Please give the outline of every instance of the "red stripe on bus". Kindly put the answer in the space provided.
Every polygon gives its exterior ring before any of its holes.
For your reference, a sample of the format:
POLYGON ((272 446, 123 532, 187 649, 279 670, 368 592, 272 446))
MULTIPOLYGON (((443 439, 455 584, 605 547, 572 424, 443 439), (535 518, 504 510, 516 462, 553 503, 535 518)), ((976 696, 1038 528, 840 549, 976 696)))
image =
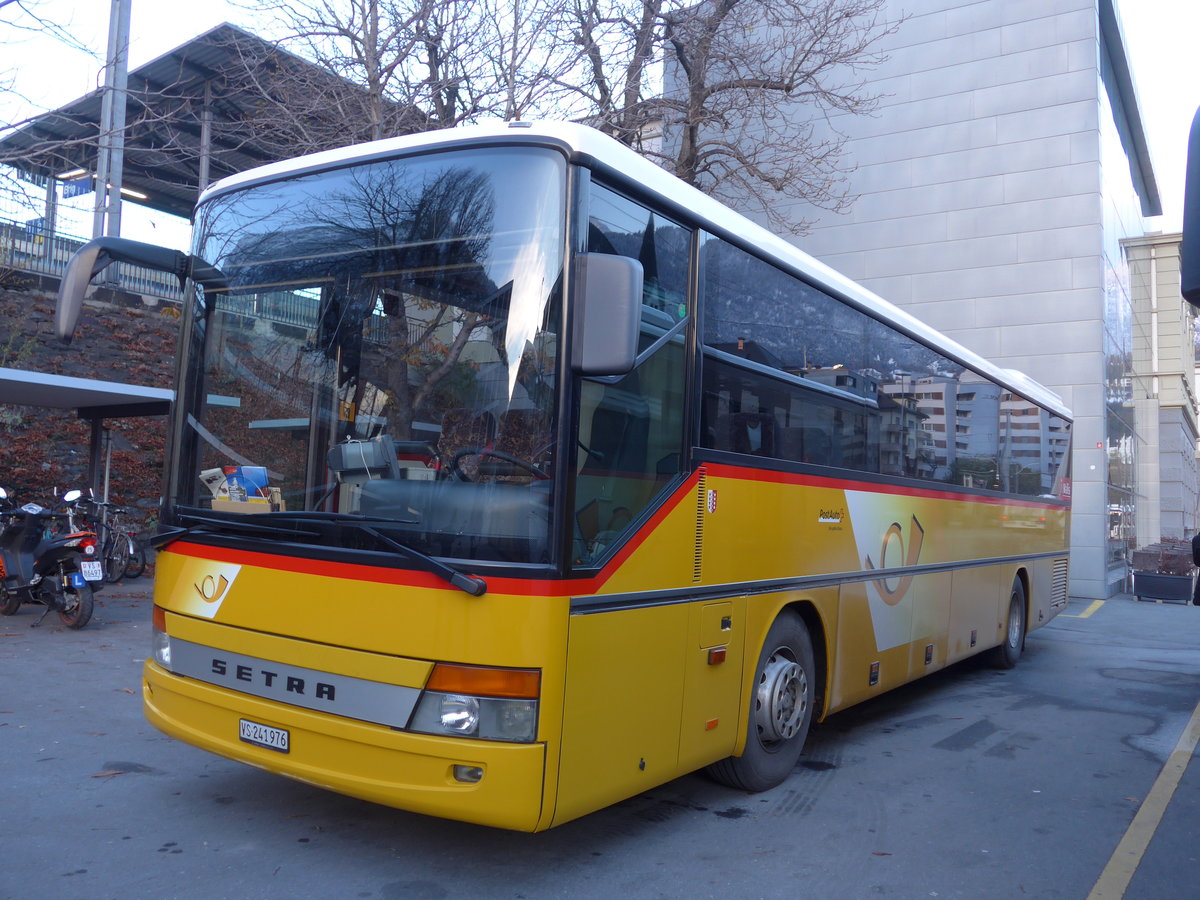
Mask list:
MULTIPOLYGON (((445 590, 445 582, 436 576, 418 570, 390 569, 353 563, 337 562, 203 545, 181 540, 172 544, 172 551, 186 556, 231 564, 242 564, 291 572, 376 583, 445 590)), ((545 579, 486 576, 489 591, 518 596, 577 596, 597 594, 676 507, 695 490, 699 473, 697 469, 655 512, 595 577, 577 579, 545 579)), ((1028 508, 1064 508, 1055 504, 925 489, 914 489, 895 485, 711 463, 704 463, 708 477, 843 490, 866 491, 896 495, 1028 508)))
POLYGON ((860 480, 794 473, 713 463, 705 463, 710 476, 770 483, 867 492, 992 505, 1045 509, 1066 508, 1058 503, 1008 497, 995 497, 944 490, 917 488, 860 480))
MULTIPOLYGON (((241 564, 296 573, 339 578, 366 582, 436 589, 446 589, 446 583, 438 577, 418 570, 390 569, 353 563, 338 562, 211 546, 181 540, 170 545, 171 551, 185 556, 229 564, 241 564)), ((563 596, 596 594, 654 530, 694 488, 699 473, 693 473, 621 549, 596 576, 580 579, 554 579, 514 578, 499 576, 485 576, 490 592, 524 596, 563 596)))

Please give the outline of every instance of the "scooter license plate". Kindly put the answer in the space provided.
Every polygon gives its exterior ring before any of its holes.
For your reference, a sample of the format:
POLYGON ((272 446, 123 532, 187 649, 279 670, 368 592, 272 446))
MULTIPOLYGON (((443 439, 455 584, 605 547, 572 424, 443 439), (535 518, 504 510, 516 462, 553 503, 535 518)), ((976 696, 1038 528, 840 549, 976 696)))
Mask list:
POLYGON ((82 576, 85 581, 98 581, 103 579, 102 565, 100 561, 89 561, 85 560, 80 563, 82 576))

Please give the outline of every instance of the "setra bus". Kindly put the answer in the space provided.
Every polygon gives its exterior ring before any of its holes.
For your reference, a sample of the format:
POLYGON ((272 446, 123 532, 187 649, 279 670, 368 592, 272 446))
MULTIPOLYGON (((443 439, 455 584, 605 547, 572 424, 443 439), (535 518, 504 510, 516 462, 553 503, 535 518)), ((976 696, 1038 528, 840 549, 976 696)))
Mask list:
POLYGON ((87 280, 115 259, 171 270, 186 284, 154 590, 153 653, 144 666, 144 710, 151 723, 177 739, 272 772, 405 810, 519 830, 542 831, 702 767, 732 787, 758 792, 779 784, 794 770, 812 722, 976 653, 990 651, 1002 667, 1016 664, 1027 635, 1067 606, 1071 415, 1058 397, 1022 374, 994 366, 596 131, 578 125, 511 123, 434 132, 326 152, 237 174, 205 189, 196 210, 191 255, 107 237, 81 248, 63 282, 57 325, 70 338, 87 280))

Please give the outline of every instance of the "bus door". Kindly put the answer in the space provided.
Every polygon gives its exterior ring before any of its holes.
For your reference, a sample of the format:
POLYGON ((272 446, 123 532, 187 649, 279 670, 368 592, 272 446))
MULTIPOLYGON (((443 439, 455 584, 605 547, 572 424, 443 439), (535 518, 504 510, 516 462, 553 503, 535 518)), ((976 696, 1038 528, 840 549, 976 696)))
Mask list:
POLYGON ((690 646, 696 614, 684 595, 667 603, 648 598, 692 583, 696 509, 683 478, 689 317, 687 294, 691 231, 607 188, 592 183, 588 195, 588 252, 617 254, 640 260, 645 273, 639 363, 627 376, 584 379, 579 386, 577 460, 573 476, 573 565, 577 572, 595 571, 600 594, 572 600, 556 823, 667 780, 677 774, 681 705, 685 690, 685 660, 700 651, 690 646))

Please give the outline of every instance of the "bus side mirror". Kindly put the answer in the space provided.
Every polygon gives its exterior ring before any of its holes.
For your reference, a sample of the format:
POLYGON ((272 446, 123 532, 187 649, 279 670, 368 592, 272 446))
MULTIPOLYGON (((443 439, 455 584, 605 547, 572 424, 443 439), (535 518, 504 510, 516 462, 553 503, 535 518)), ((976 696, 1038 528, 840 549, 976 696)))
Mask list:
POLYGON ((633 369, 637 354, 643 291, 643 268, 640 262, 627 257, 596 253, 580 253, 576 257, 574 303, 574 325, 572 367, 578 374, 594 376, 625 375, 633 369))
POLYGON ((72 255, 60 282, 55 315, 55 331, 60 340, 68 344, 73 337, 87 287, 93 278, 114 262, 125 262, 175 275, 183 286, 189 276, 206 287, 223 288, 229 286, 220 271, 198 258, 173 249, 117 237, 100 237, 87 242, 72 255))
POLYGON ((1184 197, 1183 226, 1183 237, 1181 247, 1181 294, 1193 306, 1200 307, 1200 110, 1198 110, 1192 124, 1189 138, 1184 197))

